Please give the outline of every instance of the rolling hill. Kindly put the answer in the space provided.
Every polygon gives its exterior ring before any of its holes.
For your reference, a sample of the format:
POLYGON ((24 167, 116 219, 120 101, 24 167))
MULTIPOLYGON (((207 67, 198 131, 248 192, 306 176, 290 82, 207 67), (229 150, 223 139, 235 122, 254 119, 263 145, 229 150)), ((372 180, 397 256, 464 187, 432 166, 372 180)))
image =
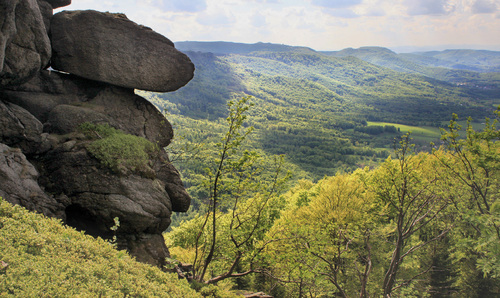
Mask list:
POLYGON ((438 127, 444 126, 454 112, 464 119, 469 116, 479 121, 490 116, 500 100, 498 73, 484 73, 433 67, 414 62, 387 49, 379 48, 347 49, 338 53, 321 53, 308 48, 269 44, 242 44, 218 42, 180 42, 176 47, 187 53, 196 66, 195 78, 185 87, 173 93, 146 95, 151 101, 172 115, 168 117, 183 123, 183 127, 177 129, 179 134, 195 135, 194 131, 200 130, 200 122, 190 125, 188 119, 217 122, 226 115, 226 100, 252 95, 255 106, 250 111, 248 123, 256 128, 253 146, 271 154, 287 154, 290 161, 317 178, 341 169, 353 169, 385 158, 397 133, 390 129, 383 133, 373 133, 379 130, 362 129, 370 122, 438 127), (474 79, 488 82, 488 87, 475 87, 474 79), (439 79, 447 76, 455 77, 465 84, 439 79))

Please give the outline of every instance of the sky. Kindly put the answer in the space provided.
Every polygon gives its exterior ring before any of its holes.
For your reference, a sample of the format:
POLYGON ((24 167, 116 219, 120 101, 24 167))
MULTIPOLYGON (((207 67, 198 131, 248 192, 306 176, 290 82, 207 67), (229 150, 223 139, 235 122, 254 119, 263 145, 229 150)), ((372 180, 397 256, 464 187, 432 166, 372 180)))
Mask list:
POLYGON ((174 42, 183 41, 226 41, 247 43, 266 42, 308 47, 322 51, 333 51, 350 47, 375 46, 387 47, 399 52, 468 48, 500 51, 500 0, 115 0, 72 0, 73 4, 54 11, 91 9, 102 11, 125 13, 129 19, 139 24, 147 26, 167 37, 174 42))

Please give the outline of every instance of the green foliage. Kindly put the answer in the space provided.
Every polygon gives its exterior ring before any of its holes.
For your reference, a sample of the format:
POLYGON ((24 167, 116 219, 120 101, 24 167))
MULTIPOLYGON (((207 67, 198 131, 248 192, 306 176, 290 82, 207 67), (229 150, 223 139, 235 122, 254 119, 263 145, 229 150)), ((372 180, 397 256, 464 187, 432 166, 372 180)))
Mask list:
MULTIPOLYGON (((494 122, 488 122, 486 131, 473 133, 472 122, 465 133, 456 129, 441 141, 448 144, 451 139, 461 146, 436 149, 433 155, 417 152, 429 150, 429 141, 439 141, 439 128, 452 112, 482 118, 498 99, 496 74, 461 73, 430 69, 427 77, 393 71, 373 65, 352 57, 332 58, 307 50, 263 51, 221 55, 201 53, 190 54, 198 68, 198 78, 180 92, 154 96, 154 100, 175 108, 169 118, 177 125, 176 132, 185 136, 179 143, 184 146, 205 142, 204 152, 177 164, 193 197, 195 208, 201 210, 208 202, 202 198, 213 198, 213 189, 207 188, 218 174, 216 166, 207 172, 203 170, 224 147, 220 140, 227 130, 222 111, 226 101, 251 94, 256 105, 246 112, 246 119, 240 128, 255 127, 255 131, 236 146, 242 151, 226 161, 227 169, 240 169, 221 178, 218 210, 198 217, 195 211, 167 235, 173 256, 184 261, 195 260, 197 239, 199 252, 206 255, 216 242, 209 272, 212 277, 223 277, 230 268, 243 273, 249 264, 267 274, 252 277, 244 276, 238 286, 276 293, 277 297, 301 296, 379 296, 385 294, 412 296, 436 295, 478 297, 498 294, 498 242, 495 226, 498 221, 498 204, 493 198, 498 197, 498 137, 494 122), (286 154, 285 165, 295 173, 294 186, 286 195, 266 198, 251 182, 270 183, 270 175, 258 170, 258 165, 270 168, 273 154, 286 154), (469 84, 489 81, 493 85, 482 88, 458 86, 433 79, 430 71, 449 81, 464 79, 469 84), (393 138, 410 130, 418 141, 416 146, 405 135, 394 152, 390 148, 393 138), (252 214, 260 210, 263 220, 255 233, 252 228, 252 214), (245 235, 252 235, 252 241, 237 247, 245 235), (479 190, 486 190, 488 209, 479 199, 484 201, 479 190), (195 233, 201 226, 207 227, 202 234, 195 233), (232 229, 238 221, 242 222, 239 230, 232 229), (213 230, 219 239, 212 242, 213 230), (466 159, 458 157, 464 151, 466 159)), ((414 65, 401 63, 400 67, 410 72, 414 65)))
POLYGON ((151 175, 152 171, 149 166, 150 157, 158 151, 157 146, 151 142, 143 138, 127 134, 113 128, 108 125, 104 125, 87 123, 83 123, 78 129, 93 141, 86 146, 87 150, 105 166, 117 173, 126 174, 130 172, 137 172, 146 175, 151 175))
POLYGON ((112 136, 113 135, 119 133, 119 131, 112 127, 107 124, 94 124, 89 122, 85 122, 81 124, 80 124, 78 128, 78 131, 84 134, 87 138, 92 139, 100 139, 112 136))
POLYGON ((113 236, 110 242, 116 249, 117 245, 117 239, 116 232, 120 226, 120 222, 118 217, 114 217, 113 220, 114 220, 114 224, 110 229, 112 232, 113 230, 113 236))
MULTIPOLYGON (((431 293, 451 297, 493 297, 500 292, 498 272, 499 239, 496 227, 499 221, 499 149, 497 120, 487 120, 484 130, 476 131, 469 125, 464 139, 454 118, 448 132, 443 133, 444 146, 431 153, 416 153, 409 134, 401 136, 396 144, 394 157, 389 158, 376 169, 366 168, 325 178, 316 183, 300 179, 286 194, 270 198, 262 212, 264 219, 253 241, 243 247, 251 258, 241 258, 241 264, 252 264, 267 273, 248 280, 244 286, 269 293, 279 293, 277 297, 310 296, 377 297, 385 294, 403 296, 425 296, 431 293)), ((238 251, 231 242, 251 233, 250 215, 257 210, 262 196, 250 197, 239 206, 238 219, 243 223, 240 231, 230 229, 236 218, 231 208, 219 213, 216 229, 219 236, 217 253, 214 257, 211 269, 216 276, 224 273, 238 251)), ((197 235, 194 231, 203 224, 204 218, 200 216, 183 223, 167 235, 172 254, 178 259, 189 260, 194 257, 193 243, 197 235)), ((203 233, 201 239, 210 239, 210 233, 203 233)), ((242 189, 249 189, 246 184, 242 189)))
POLYGON ((190 288, 186 281, 178 280, 175 275, 163 272, 157 268, 137 262, 124 251, 117 251, 108 243, 100 238, 96 239, 61 224, 59 220, 46 218, 41 215, 29 212, 20 206, 13 206, 0 198, 0 258, 0 296, 5 297, 133 297, 201 297, 190 288))
POLYGON ((381 237, 371 233, 375 226, 374 219, 377 213, 373 208, 373 200, 366 191, 361 178, 357 173, 352 175, 341 175, 325 178, 312 187, 306 184, 287 194, 293 203, 295 196, 298 200, 306 194, 310 199, 307 205, 297 205, 292 203, 290 208, 283 211, 281 217, 269 231, 267 235, 277 240, 265 252, 270 261, 274 259, 272 273, 289 282, 288 295, 311 292, 345 296, 359 296, 362 282, 358 277, 364 274, 365 270, 371 271, 370 257, 371 249, 364 244, 371 238, 381 237))
POLYGON ((456 262, 467 261, 467 255, 472 253, 476 258, 476 269, 481 271, 486 277, 500 278, 500 216, 497 210, 498 202, 500 195, 500 131, 497 127, 500 108, 496 113, 497 118, 493 120, 487 119, 483 131, 474 131, 469 118, 466 129, 466 138, 460 138, 461 125, 457 124, 458 116, 454 114, 447 131, 443 130, 442 139, 446 147, 452 155, 441 155, 439 151, 433 151, 435 155, 448 172, 450 179, 455 185, 454 204, 460 212, 461 226, 461 233, 457 234, 454 256, 456 262))
POLYGON ((195 279, 199 282, 216 283, 229 278, 242 278, 249 274, 260 271, 259 255, 265 245, 260 242, 279 212, 273 196, 278 193, 288 177, 281 174, 283 162, 282 158, 276 157, 274 168, 266 169, 260 163, 261 158, 255 151, 243 150, 243 142, 252 130, 252 127, 243 128, 249 106, 249 96, 237 102, 229 102, 228 107, 227 130, 223 135, 221 141, 215 144, 215 155, 205 160, 207 181, 203 182, 210 197, 204 212, 166 234, 167 241, 171 244, 171 252, 178 259, 186 258, 193 263, 195 279), (207 273, 211 274, 205 279, 207 273))
POLYGON ((385 48, 373 47, 362 47, 358 49, 346 49, 336 52, 326 52, 325 54, 335 57, 342 57, 353 56, 376 65, 389 68, 401 72, 419 74, 423 74, 429 77, 444 81, 462 85, 473 89, 483 87, 490 88, 492 87, 499 88, 500 70, 500 52, 473 50, 453 50, 397 54, 385 48))

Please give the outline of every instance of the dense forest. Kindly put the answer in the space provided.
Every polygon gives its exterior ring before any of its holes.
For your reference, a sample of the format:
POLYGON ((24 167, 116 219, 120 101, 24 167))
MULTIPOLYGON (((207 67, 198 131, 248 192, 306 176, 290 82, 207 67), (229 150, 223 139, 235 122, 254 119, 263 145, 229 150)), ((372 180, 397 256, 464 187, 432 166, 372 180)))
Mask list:
POLYGON ((500 216, 499 193, 500 131, 497 127, 500 110, 494 120, 487 120, 482 130, 476 132, 469 121, 463 131, 455 115, 441 136, 442 146, 433 145, 431 152, 416 152, 410 133, 398 137, 392 155, 374 169, 366 167, 347 173, 338 173, 315 182, 304 179, 294 182, 292 187, 286 186, 292 172, 285 170, 281 157, 270 158, 248 148, 244 142, 253 130, 243 125, 246 118, 243 114, 249 111, 248 97, 238 102, 230 102, 226 129, 210 157, 205 158, 206 180, 198 187, 206 189, 206 194, 195 193, 205 199, 193 218, 184 221, 165 235, 173 258, 193 264, 192 270, 185 275, 192 283, 223 284, 226 288, 263 290, 277 297, 392 297, 495 297, 499 294, 500 216))
POLYGON ((375 297, 379 296, 410 297, 492 297, 499 295, 500 241, 499 176, 500 154, 497 106, 500 102, 499 77, 493 52, 475 52, 476 59, 482 55, 492 63, 476 62, 467 52, 398 54, 385 49, 364 49, 322 53, 310 49, 268 44, 183 43, 177 47, 187 51, 197 68, 194 80, 181 90, 168 94, 140 93, 162 109, 174 126, 177 138, 168 149, 194 201, 188 214, 177 215, 165 236, 172 255, 172 264, 190 263, 193 270, 180 274, 196 284, 216 284, 224 288, 263 291, 276 297, 375 297), (451 63, 453 56, 464 63, 451 63))

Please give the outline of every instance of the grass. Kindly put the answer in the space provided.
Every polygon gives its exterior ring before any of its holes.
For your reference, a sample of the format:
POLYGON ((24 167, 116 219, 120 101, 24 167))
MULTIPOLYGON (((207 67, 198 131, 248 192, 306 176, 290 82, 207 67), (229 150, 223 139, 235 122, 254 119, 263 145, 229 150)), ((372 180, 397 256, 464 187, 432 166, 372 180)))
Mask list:
POLYGON ((395 123, 383 122, 368 122, 368 126, 395 126, 402 134, 406 133, 411 132, 412 137, 416 140, 425 142, 429 142, 435 141, 440 139, 441 134, 440 129, 436 127, 426 126, 421 127, 415 126, 404 125, 395 123))

